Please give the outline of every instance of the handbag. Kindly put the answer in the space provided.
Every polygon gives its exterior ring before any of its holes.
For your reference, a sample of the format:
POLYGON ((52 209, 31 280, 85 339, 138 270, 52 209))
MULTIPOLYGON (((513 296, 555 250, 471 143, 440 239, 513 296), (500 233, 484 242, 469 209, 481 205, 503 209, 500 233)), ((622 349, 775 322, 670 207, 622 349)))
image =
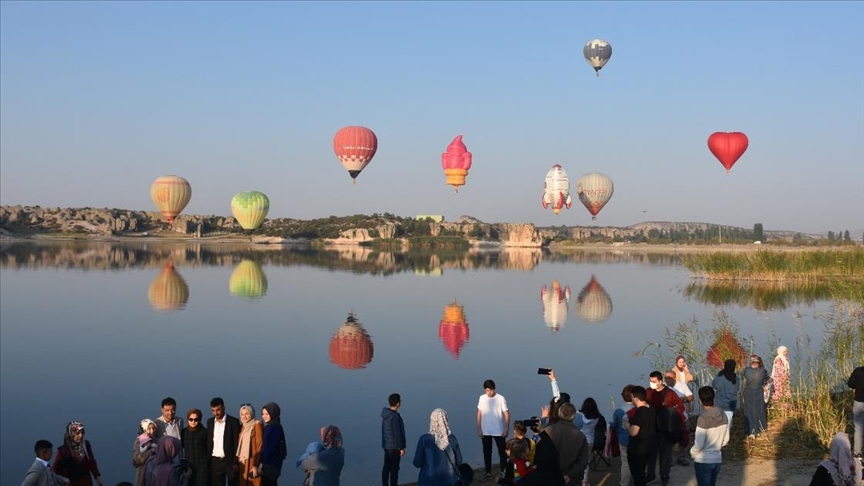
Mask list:
POLYGON ((453 450, 454 458, 452 461, 446 451, 442 451, 446 454, 445 455, 459 478, 456 482, 454 486, 468 486, 471 480, 465 481, 464 476, 462 472, 463 467, 467 467, 470 471, 470 466, 464 463, 457 467, 454 462, 455 458, 455 450, 450 445, 450 449, 453 450))

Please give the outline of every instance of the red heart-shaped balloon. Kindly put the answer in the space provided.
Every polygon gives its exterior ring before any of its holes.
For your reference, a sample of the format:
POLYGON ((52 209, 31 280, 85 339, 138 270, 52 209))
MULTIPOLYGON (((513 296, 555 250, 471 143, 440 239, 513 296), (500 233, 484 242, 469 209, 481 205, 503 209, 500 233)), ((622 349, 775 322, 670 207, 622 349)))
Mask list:
POLYGON ((708 147, 712 154, 716 157, 729 173, 732 167, 748 148, 749 144, 748 138, 744 133, 738 132, 715 132, 708 137, 708 147))

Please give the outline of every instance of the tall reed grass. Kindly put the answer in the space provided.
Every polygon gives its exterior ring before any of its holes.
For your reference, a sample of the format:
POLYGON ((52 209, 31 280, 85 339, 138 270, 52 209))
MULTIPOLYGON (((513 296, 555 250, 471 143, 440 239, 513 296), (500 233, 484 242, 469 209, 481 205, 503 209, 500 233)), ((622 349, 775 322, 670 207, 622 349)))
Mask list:
POLYGON ((837 279, 848 282, 864 283, 864 247, 823 250, 782 251, 762 250, 755 252, 730 253, 722 252, 702 253, 682 256, 682 264, 698 278, 725 280, 819 281, 830 279, 837 279))
MULTIPOLYGON (((772 445, 763 456, 768 457, 781 449, 784 455, 815 456, 824 454, 833 435, 839 431, 852 432, 851 412, 853 396, 846 383, 853 369, 861 365, 864 354, 864 303, 835 301, 831 311, 819 316, 823 324, 822 337, 816 340, 801 331, 793 345, 786 345, 790 349, 791 377, 791 397, 778 403, 773 401, 769 404, 769 428, 772 432, 772 445)), ((665 329, 663 342, 648 342, 632 356, 649 356, 656 370, 670 369, 677 355, 683 355, 694 372, 694 392, 701 386, 710 385, 720 369, 708 363, 712 348, 718 360, 736 359, 739 373, 745 363, 740 362, 742 351, 747 354, 753 353, 754 341, 752 337, 742 338, 737 324, 725 312, 717 311, 708 330, 695 317, 672 328, 665 329), (729 345, 729 335, 741 346, 729 345)), ((745 443, 742 427, 733 426, 733 442, 745 447, 747 455, 761 455, 754 445, 745 443)), ((769 374, 774 355, 762 357, 769 374)), ((776 349, 779 341, 775 336, 768 344, 771 349, 776 349)), ((694 413, 700 413, 697 398, 694 402, 694 413)), ((739 411, 735 417, 736 422, 743 420, 739 411)))

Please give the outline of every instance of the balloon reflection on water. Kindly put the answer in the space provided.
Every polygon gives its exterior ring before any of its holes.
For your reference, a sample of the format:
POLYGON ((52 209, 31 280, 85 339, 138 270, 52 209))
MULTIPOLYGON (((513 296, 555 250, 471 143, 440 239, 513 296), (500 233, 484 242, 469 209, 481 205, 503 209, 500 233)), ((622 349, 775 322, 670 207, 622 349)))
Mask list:
POLYGON ((371 337, 358 321, 353 312, 350 312, 346 321, 337 331, 331 339, 329 347, 329 356, 332 363, 344 369, 364 369, 373 359, 374 349, 371 337))
POLYGON ((592 274, 591 280, 582 289, 578 295, 575 305, 578 317, 582 320, 591 323, 604 323, 610 316, 613 310, 612 299, 592 274))
POLYGON ((543 304, 543 315, 546 325, 553 333, 557 333, 563 326, 566 322, 568 310, 568 306, 571 294, 570 287, 566 286, 562 289, 558 280, 553 280, 550 288, 544 285, 541 290, 541 300, 543 304))
POLYGON ((261 266, 258 262, 246 259, 240 262, 236 268, 231 274, 229 282, 229 289, 231 294, 246 299, 257 299, 262 297, 266 294, 268 287, 268 282, 261 266))
POLYGON ((454 300, 450 305, 446 306, 441 320, 439 324, 439 338, 453 358, 458 360, 461 350, 468 341, 470 334, 468 324, 465 318, 463 306, 454 300))
POLYGON ((168 262, 160 273, 154 278, 149 287, 148 292, 148 300, 154 309, 170 311, 182 310, 185 306, 189 297, 189 289, 187 284, 180 274, 176 271, 172 262, 168 262))

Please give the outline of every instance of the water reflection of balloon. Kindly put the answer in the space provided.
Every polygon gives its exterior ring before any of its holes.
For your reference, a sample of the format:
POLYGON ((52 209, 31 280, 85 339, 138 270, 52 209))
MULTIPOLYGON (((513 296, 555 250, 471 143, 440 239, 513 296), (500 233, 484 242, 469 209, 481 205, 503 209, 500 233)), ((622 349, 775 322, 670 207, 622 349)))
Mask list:
POLYGON ((453 357, 458 360, 461 350, 469 339, 469 327, 464 314, 464 307, 455 301, 446 307, 439 325, 439 338, 453 357))
POLYGON ((333 141, 333 148, 336 155, 345 169, 347 170, 352 179, 352 183, 356 185, 356 178, 360 173, 371 161, 377 152, 378 144, 377 137, 373 131, 365 127, 359 126, 347 126, 340 129, 335 135, 333 141))
POLYGON ((462 135, 458 135, 450 144, 447 148, 446 152, 442 153, 441 158, 442 167, 446 177, 446 183, 454 187, 454 191, 458 193, 459 187, 465 184, 465 180, 472 163, 472 153, 467 151, 467 148, 462 140, 462 135))
POLYGON ((544 185, 544 192, 541 203, 544 209, 551 207, 556 217, 564 206, 568 209, 572 206, 572 198, 570 194, 570 184, 569 179, 565 171, 559 164, 554 164, 547 174, 544 185))
POLYGON ((552 280, 551 289, 544 285, 541 290, 541 300, 543 304, 543 315, 546 326, 550 328, 553 333, 557 333, 563 326, 566 322, 568 310, 568 306, 571 294, 570 287, 566 286, 562 289, 558 280, 552 280))
POLYGON ((372 340, 366 331, 356 319, 352 311, 346 321, 337 331, 330 341, 329 352, 330 361, 343 369, 362 369, 372 361, 374 350, 372 340))
POLYGON ((154 204, 164 217, 165 216, 169 223, 173 223, 174 219, 181 213, 191 199, 192 193, 191 186, 187 180, 182 177, 174 175, 166 175, 158 178, 151 184, 151 198, 154 204))
POLYGON ((745 352, 738 340, 730 329, 724 328, 719 331, 715 341, 706 353, 706 362, 714 368, 719 369, 724 367, 724 361, 727 359, 734 359, 737 365, 737 369, 741 370, 744 363, 745 356, 745 352))
POLYGON ((266 293, 268 288, 268 282, 261 266, 258 262, 251 260, 242 260, 232 273, 229 280, 229 289, 231 294, 240 297, 248 299, 255 299, 263 297, 266 293))
POLYGON ((591 280, 582 289, 578 295, 575 305, 578 317, 584 321, 595 323, 601 323, 606 321, 612 313, 613 308, 612 299, 592 274, 591 280))
POLYGON ((596 220, 596 217, 612 196, 614 191, 614 185, 612 180, 604 174, 598 173, 589 173, 581 176, 577 181, 576 191, 579 199, 592 216, 592 220, 596 220))
POLYGON ((256 229, 263 223, 270 208, 270 203, 268 197, 263 193, 256 191, 246 191, 234 195, 231 201, 231 210, 233 215, 243 229, 248 230, 252 230, 256 229))
POLYGON ((187 302, 189 297, 189 289, 187 284, 180 274, 175 270, 173 263, 168 262, 161 272, 157 275, 151 283, 148 290, 148 299, 154 309, 172 311, 181 310, 187 302))

